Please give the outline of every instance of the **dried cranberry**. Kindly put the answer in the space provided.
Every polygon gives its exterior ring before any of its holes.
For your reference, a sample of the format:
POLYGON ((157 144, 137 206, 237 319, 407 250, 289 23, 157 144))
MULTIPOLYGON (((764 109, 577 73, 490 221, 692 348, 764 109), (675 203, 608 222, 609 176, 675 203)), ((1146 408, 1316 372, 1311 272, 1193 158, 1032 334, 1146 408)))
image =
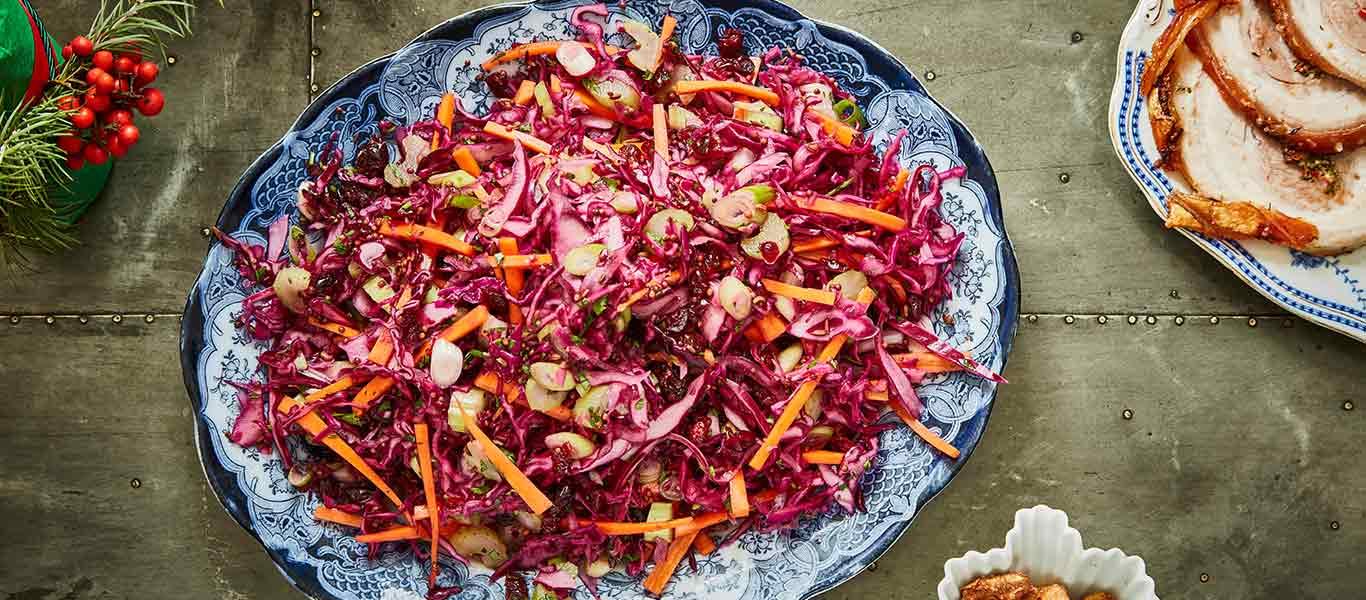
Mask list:
POLYGON ((567 446, 561 446, 552 451, 553 471, 562 476, 567 476, 573 472, 576 461, 571 455, 567 446))
POLYGON ((388 151, 385 145, 378 136, 372 136, 358 148, 353 164, 358 173, 367 177, 382 178, 385 167, 389 163, 388 151))
POLYGON ((486 287, 481 292, 481 303, 488 308, 491 312, 500 313, 504 312, 507 307, 507 300, 501 290, 494 289, 486 287))
POLYGON ((689 438, 696 443, 701 444, 707 441, 710 437, 709 431, 710 427, 707 418, 699 418, 694 420, 689 429, 689 438))
POLYGON ((526 581, 519 573, 509 573, 505 580, 505 600, 528 600, 529 593, 526 581))
POLYGON ((500 71, 496 71, 486 75, 484 79, 491 92, 495 97, 508 98, 515 96, 515 89, 509 77, 505 72, 500 71))
POLYGON ((777 244, 772 241, 765 241, 760 246, 760 253, 764 261, 771 264, 777 260, 780 252, 777 244))
POLYGON ((728 58, 736 58, 744 56, 744 45, 743 36, 740 30, 732 28, 725 31, 721 34, 718 40, 718 53, 721 57, 728 58))
POLYGON ((679 334, 688 329, 694 318, 694 309, 689 305, 685 305, 674 311, 658 316, 654 319, 654 323, 662 332, 670 334, 679 334))
POLYGON ((740 58, 724 58, 718 59, 712 64, 713 68, 737 79, 748 80, 754 72, 755 66, 752 60, 747 57, 740 58))

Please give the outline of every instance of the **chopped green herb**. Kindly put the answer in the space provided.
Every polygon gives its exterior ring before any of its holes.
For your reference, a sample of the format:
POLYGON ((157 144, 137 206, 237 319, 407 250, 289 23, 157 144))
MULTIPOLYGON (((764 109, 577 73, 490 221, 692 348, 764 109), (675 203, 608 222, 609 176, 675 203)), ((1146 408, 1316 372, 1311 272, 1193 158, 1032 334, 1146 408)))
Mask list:
POLYGON ((828 192, 828 195, 832 195, 836 194, 850 186, 853 182, 853 178, 848 178, 828 192))
POLYGON ((449 202, 449 206, 453 208, 466 209, 472 208, 480 205, 479 199, 474 196, 462 194, 452 197, 449 202))
POLYGON ((360 418, 352 413, 348 412, 334 412, 333 415, 337 420, 356 426, 360 426, 361 422, 360 418))
POLYGON ((464 358, 468 360, 471 359, 479 359, 487 357, 488 353, 481 350, 473 349, 464 352, 464 358))
POLYGON ((607 308, 607 298, 604 296, 595 301, 592 306, 592 310, 595 315, 601 315, 607 308))
POLYGON ((613 178, 604 178, 600 181, 610 189, 614 191, 618 191, 622 183, 618 180, 613 178))

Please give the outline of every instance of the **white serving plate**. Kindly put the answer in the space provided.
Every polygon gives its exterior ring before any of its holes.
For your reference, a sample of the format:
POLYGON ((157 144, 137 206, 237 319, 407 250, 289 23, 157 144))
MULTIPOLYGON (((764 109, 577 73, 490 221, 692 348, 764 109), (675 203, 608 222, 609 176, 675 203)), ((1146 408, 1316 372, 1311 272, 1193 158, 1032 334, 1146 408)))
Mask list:
MULTIPOLYGON (((1287 310, 1314 323, 1366 342, 1366 248, 1335 257, 1317 257, 1259 241, 1229 241, 1178 230, 1260 293, 1287 310)), ((1172 0, 1140 0, 1119 41, 1116 77, 1109 110, 1108 127, 1115 151, 1159 217, 1150 224, 1156 235, 1169 235, 1160 223, 1166 214, 1166 198, 1173 191, 1192 191, 1180 175, 1152 167, 1158 154, 1149 123, 1146 101, 1137 90, 1152 44, 1173 18, 1172 0)))
POLYGON ((1119 600, 1158 600, 1154 582, 1146 573, 1146 565, 1140 557, 1128 555, 1118 549, 1083 548, 1081 533, 1069 526, 1067 513, 1042 505, 1016 511, 1014 526, 1007 534, 1004 548, 994 548, 985 553, 974 551, 945 562, 945 576, 938 585, 938 600, 959 600, 961 588, 981 576, 1014 571, 1026 574, 1035 585, 1062 583, 1074 599, 1093 592, 1109 592, 1119 600))

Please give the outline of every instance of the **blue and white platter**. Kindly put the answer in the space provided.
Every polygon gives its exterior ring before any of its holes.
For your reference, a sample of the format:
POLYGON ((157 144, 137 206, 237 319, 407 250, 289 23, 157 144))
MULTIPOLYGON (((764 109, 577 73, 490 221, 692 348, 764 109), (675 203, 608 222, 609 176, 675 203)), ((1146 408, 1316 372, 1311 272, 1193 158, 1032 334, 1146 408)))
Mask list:
MULTIPOLYGON (((614 19, 632 18, 658 27, 666 9, 678 19, 678 40, 687 52, 714 52, 717 29, 741 29, 749 50, 779 46, 795 49, 814 67, 832 75, 864 105, 874 139, 883 144, 902 128, 910 131, 900 155, 903 165, 932 163, 941 169, 966 166, 967 177, 946 185, 942 214, 967 236, 951 276, 955 295, 934 318, 938 334, 998 372, 1004 368, 1018 318, 1019 278, 1011 245, 1005 231, 996 179, 982 149, 962 123, 929 96, 907 67, 880 46, 847 29, 805 18, 795 10, 772 0, 677 0, 671 4, 640 2, 610 5, 614 19)), ((368 560, 365 548, 339 527, 317 523, 310 515, 319 501, 287 484, 278 456, 240 447, 225 438, 240 408, 229 382, 260 379, 256 357, 266 348, 233 326, 244 298, 252 291, 239 280, 229 251, 215 241, 188 299, 182 324, 181 361, 196 424, 196 446, 209 483, 228 513, 260 543, 287 579, 303 593, 320 600, 374 600, 425 595, 427 567, 399 548, 368 560)), ((778 534, 747 534, 736 544, 698 560, 697 570, 680 569, 666 597, 757 600, 809 598, 852 578, 882 554, 906 531, 914 517, 958 472, 982 436, 997 389, 995 384, 960 372, 929 381, 920 392, 927 405, 926 424, 964 452, 957 461, 936 453, 903 427, 882 434, 877 467, 865 477, 866 513, 832 513, 803 519, 797 528, 778 534)), ((319 95, 283 137, 250 166, 228 198, 216 226, 252 243, 264 243, 267 226, 282 215, 295 213, 295 197, 309 156, 336 133, 348 157, 383 117, 410 123, 432 112, 443 92, 454 91, 474 111, 488 107, 489 96, 476 75, 479 62, 521 41, 570 38, 569 13, 584 0, 564 0, 491 6, 445 21, 394 53, 365 64, 319 95)), ((486 571, 443 558, 441 585, 461 585, 460 598, 503 598, 504 590, 486 571)), ((599 583, 604 598, 645 598, 640 582, 614 572, 599 583)))
MULTIPOLYGON (((1244 241, 1219 239, 1183 230, 1179 231, 1261 294, 1287 310, 1312 322, 1366 342, 1366 249, 1332 257, 1315 256, 1257 240, 1244 241)), ((1167 213, 1166 199, 1173 192, 1191 192, 1190 187, 1180 175, 1153 166, 1159 155, 1150 127, 1147 103, 1138 90, 1144 68, 1154 42, 1174 18, 1173 0, 1140 0, 1120 39, 1115 83, 1112 92, 1108 122, 1111 139, 1116 153, 1159 217, 1152 225, 1157 229, 1167 213)))

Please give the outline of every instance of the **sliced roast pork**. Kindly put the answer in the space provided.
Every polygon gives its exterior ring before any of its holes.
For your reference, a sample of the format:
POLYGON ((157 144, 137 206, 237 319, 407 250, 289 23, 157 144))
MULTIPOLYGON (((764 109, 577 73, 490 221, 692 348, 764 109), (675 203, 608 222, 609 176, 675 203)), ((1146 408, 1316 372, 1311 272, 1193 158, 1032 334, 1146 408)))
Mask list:
POLYGON ((1239 0, 1218 9, 1193 30, 1186 42, 1202 60, 1205 70, 1218 86, 1229 103, 1266 131, 1298 149, 1316 153, 1335 153, 1353 149, 1366 143, 1366 91, 1347 81, 1322 73, 1293 54, 1277 28, 1269 7, 1261 0, 1239 0))
POLYGON ((1299 56, 1325 72, 1347 80, 1362 88, 1366 88, 1366 0, 1270 0, 1276 19, 1292 48, 1299 56))
MULTIPOLYGON (((1230 108, 1214 81, 1203 73, 1200 60, 1184 47, 1177 52, 1167 72, 1160 79, 1149 100, 1153 129, 1166 167, 1180 172, 1200 196, 1226 203, 1246 203, 1264 210, 1265 215, 1280 215, 1314 226, 1318 234, 1311 238, 1302 232, 1314 230, 1296 224, 1296 235, 1256 235, 1319 254, 1339 254, 1366 244, 1366 148, 1328 156, 1307 155, 1288 148, 1253 124, 1241 113, 1230 108)), ((1195 218, 1198 222, 1202 208, 1191 204, 1195 218)), ((1273 218, 1265 225, 1272 229, 1279 227, 1273 218)), ((1202 230, 1219 235, 1220 229, 1211 227, 1202 230)))

